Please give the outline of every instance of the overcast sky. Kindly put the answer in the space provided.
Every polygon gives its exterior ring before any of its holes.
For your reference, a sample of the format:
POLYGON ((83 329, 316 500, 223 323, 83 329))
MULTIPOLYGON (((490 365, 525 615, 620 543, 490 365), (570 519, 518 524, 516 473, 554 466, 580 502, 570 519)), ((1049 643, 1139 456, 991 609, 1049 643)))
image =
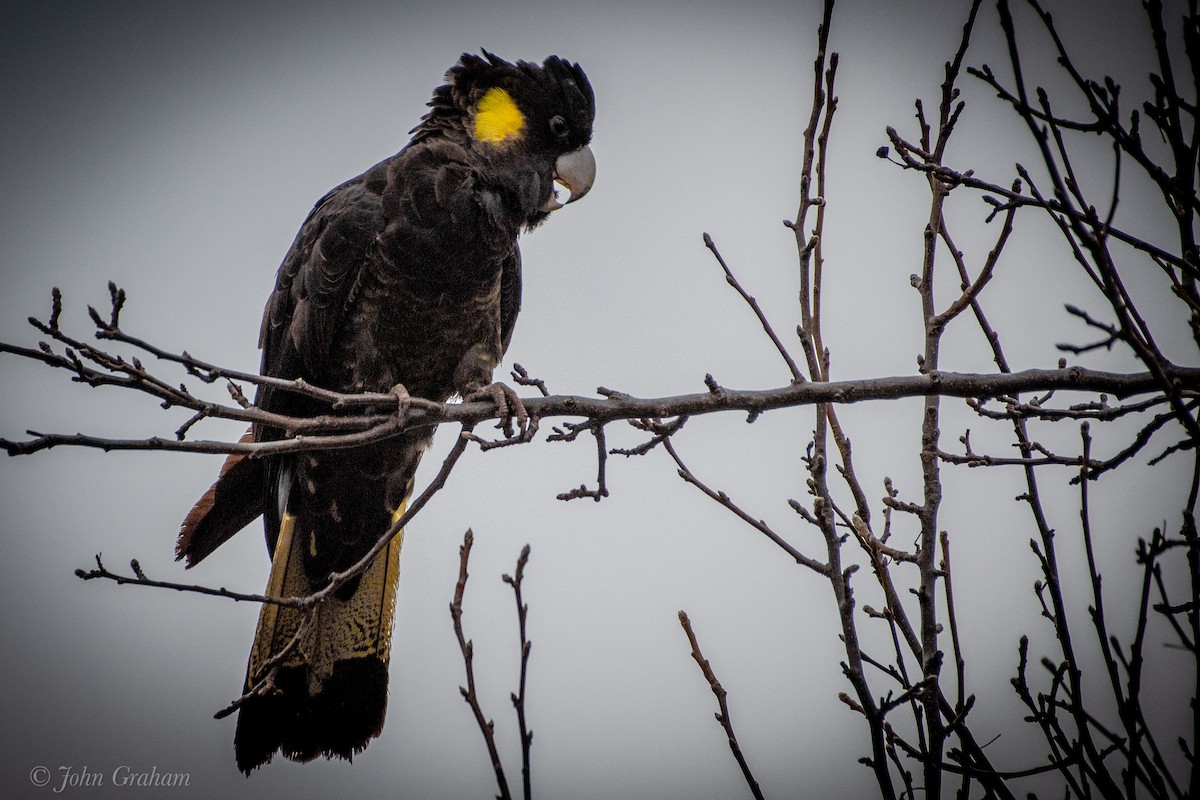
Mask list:
MULTIPOLYGON (((819 2, 403 2, 372 3, 17 3, 0 34, 0 338, 35 343, 25 317, 46 314, 52 285, 66 294, 65 322, 87 336, 86 304, 106 306, 108 279, 128 290, 127 332, 229 367, 256 370, 258 322, 278 264, 309 208, 326 190, 397 151, 459 53, 484 48, 510 59, 561 55, 582 64, 596 89, 595 189, 523 240, 526 298, 505 368, 519 361, 557 393, 592 394, 598 384, 644 396, 700 392, 705 372, 732 388, 769 388, 788 382, 782 364, 701 243, 705 230, 784 334, 796 325, 796 253, 782 220, 795 216, 801 132, 808 112, 819 2)), ((485 797, 496 790, 482 742, 457 689, 464 677, 448 614, 464 529, 477 533, 464 616, 486 713, 494 719, 512 787, 520 786, 519 746, 510 702, 519 658, 511 592, 500 580, 527 541, 532 547, 525 588, 533 648, 528 692, 536 793, 545 798, 692 798, 748 796, 675 616, 684 607, 727 690, 740 742, 768 797, 870 797, 866 731, 841 703, 840 645, 828 586, 680 481, 664 455, 609 462, 610 499, 561 503, 553 496, 595 478, 594 446, 583 439, 573 445, 541 443, 466 457, 444 491, 410 527, 403 552, 386 731, 354 762, 274 763, 244 779, 232 762, 233 719, 211 719, 239 690, 259 608, 218 599, 76 580, 98 551, 115 570, 137 557, 150 576, 260 592, 269 568, 257 523, 188 574, 171 559, 179 521, 217 473, 218 457, 60 450, 0 462, 0 633, 5 643, 0 708, 0 794, 45 798, 68 768, 111 776, 116 767, 190 774, 192 797, 485 797), (52 787, 33 788, 29 772, 49 768, 52 787)), ((915 373, 921 335, 918 300, 911 288, 929 204, 922 180, 874 157, 888 124, 912 135, 914 97, 932 107, 968 5, 963 2, 845 0, 836 11, 831 46, 841 54, 830 178, 826 334, 837 378, 915 373)), ((1021 631, 1038 632, 1029 521, 1016 502, 1018 475, 947 469, 943 525, 953 532, 969 671, 981 696, 974 720, 1002 768, 1030 767, 1021 711, 1008 687, 1021 631)), ((813 425, 811 410, 774 413, 747 427, 741 415, 693 420, 676 444, 696 472, 817 555, 819 540, 785 504, 804 495, 803 449, 813 425)), ((1055 342, 1087 338, 1060 309, 1063 301, 1097 303, 1045 226, 1030 218, 984 299, 1017 368, 1056 364, 1055 342)), ((0 357, 0 437, 19 438, 25 429, 169 436, 184 418, 113 390, 87 390, 31 365, 0 357)), ((914 500, 919 494, 919 403, 857 406, 843 412, 869 495, 881 497, 886 475, 914 500)), ((1135 538, 1175 517, 1184 471, 1169 462, 1153 479, 1102 482, 1095 502, 1108 527, 1100 553, 1112 570, 1128 566, 1135 538)), ((1020 128, 975 80, 962 79, 968 108, 951 161, 1008 184, 1014 160, 1030 158, 1020 128)), ((1143 91, 1148 64, 1130 55, 1146 40, 1137 2, 1112 3, 1074 31, 1084 66, 1128 80, 1129 94, 1143 91)), ((969 256, 980 257, 994 235, 978 198, 962 197, 951 208, 969 256)), ((991 367, 978 333, 948 333, 944 368, 968 371, 991 367)), ((968 64, 1005 63, 993 8, 988 3, 968 64)), ((1074 534, 1078 514, 1062 473, 1045 478, 1066 502, 1052 523, 1074 534)), ((1187 662, 1155 647, 1160 689, 1187 662)), ((1170 229, 1129 210, 1131 224, 1151 236, 1170 229)), ((421 469, 427 480, 448 446, 442 434, 421 469)), ((942 430, 949 444, 974 421, 964 414, 942 430)), ((201 436, 237 438, 238 426, 211 425, 201 436)), ((611 446, 630 446, 640 439, 613 426, 611 446)), ((1081 362, 1133 368, 1123 355, 1081 362)), ((1006 447, 1003 429, 982 440, 1006 447)))

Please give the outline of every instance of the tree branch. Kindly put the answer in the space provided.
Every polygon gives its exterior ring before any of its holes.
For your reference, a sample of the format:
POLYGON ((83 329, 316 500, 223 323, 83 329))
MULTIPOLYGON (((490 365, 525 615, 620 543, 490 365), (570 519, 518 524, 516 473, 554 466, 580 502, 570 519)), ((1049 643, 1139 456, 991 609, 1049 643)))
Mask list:
POLYGON ((473 542, 473 532, 468 528, 460 549, 460 562, 459 575, 450 609, 454 631, 462 653, 465 667, 467 683, 466 687, 460 687, 461 694, 470 707, 484 739, 492 765, 496 775, 501 800, 510 800, 511 797, 500 758, 496 747, 494 733, 494 723, 486 718, 478 701, 473 668, 473 643, 465 638, 462 625, 462 602, 468 575, 468 561, 473 542))
MULTIPOLYGON (((841 404, 912 397, 947 396, 979 399, 1035 391, 1068 390, 1110 394, 1119 398, 1159 391, 1159 380, 1150 373, 1119 373, 1076 367, 1057 369, 1033 369, 1009 373, 967 373, 932 371, 927 374, 799 384, 760 390, 721 389, 722 391, 649 398, 621 395, 604 398, 564 395, 530 398, 523 401, 531 416, 543 419, 554 417, 582 417, 598 423, 615 421, 691 416, 728 411, 762 414, 766 411, 825 403, 841 404)), ((242 453, 258 456, 352 447, 389 438, 410 429, 449 423, 472 425, 496 417, 495 405, 489 402, 443 404, 410 409, 402 424, 395 415, 339 418, 340 425, 376 423, 352 433, 322 435, 315 433, 269 442, 226 442, 210 440, 176 440, 159 437, 126 439, 77 434, 26 432, 33 438, 21 441, 0 438, 0 446, 10 455, 23 455, 58 446, 79 446, 106 450, 153 450, 204 453, 242 453)), ((1200 369, 1173 367, 1166 373, 1182 394, 1200 393, 1200 369)))
POLYGON ((747 763, 736 738, 729 715, 726 692, 712 669, 708 660, 704 658, 686 612, 681 610, 678 615, 682 627, 691 645, 691 654, 708 682, 718 702, 719 710, 714 716, 726 733, 730 749, 740 768, 748 786, 756 800, 762 800, 763 794, 747 763))
POLYGON ((530 545, 526 544, 520 552, 513 575, 503 574, 503 581, 512 587, 516 604, 521 657, 518 692, 512 694, 511 699, 517 714, 522 753, 523 800, 531 800, 531 782, 530 753, 533 735, 527 726, 525 705, 528 663, 531 650, 531 641, 527 638, 526 623, 529 606, 522 601, 522 584, 524 576, 524 570, 530 554, 530 545))

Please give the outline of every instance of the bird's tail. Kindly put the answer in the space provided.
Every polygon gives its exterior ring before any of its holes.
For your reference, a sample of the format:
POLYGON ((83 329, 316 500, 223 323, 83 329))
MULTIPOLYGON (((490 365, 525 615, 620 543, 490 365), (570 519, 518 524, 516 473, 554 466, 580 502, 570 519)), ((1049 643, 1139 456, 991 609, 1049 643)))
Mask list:
MULTIPOLYGON (((402 529, 364 572, 348 597, 339 591, 308 611, 264 602, 247 670, 245 692, 255 692, 240 707, 235 742, 238 767, 246 774, 270 761, 276 751, 293 760, 308 761, 321 755, 351 759, 382 731, 387 701, 388 669, 402 535, 402 529)), ((276 597, 303 597, 317 590, 304 568, 305 536, 296 533, 296 517, 285 513, 276 544, 267 594, 276 597)), ((402 503, 393 516, 393 522, 403 514, 407 503, 402 503)))

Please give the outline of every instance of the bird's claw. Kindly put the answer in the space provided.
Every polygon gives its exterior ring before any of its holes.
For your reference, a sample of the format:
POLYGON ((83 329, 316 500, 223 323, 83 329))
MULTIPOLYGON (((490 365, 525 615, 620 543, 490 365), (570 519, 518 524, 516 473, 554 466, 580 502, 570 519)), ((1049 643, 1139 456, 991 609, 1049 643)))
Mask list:
POLYGON ((397 410, 398 418, 402 424, 405 420, 411 407, 413 398, 402 383, 398 383, 392 387, 389 393, 395 396, 397 401, 397 410))
POLYGON ((527 441, 531 434, 529 415, 521 399, 511 387, 501 382, 495 382, 470 393, 464 400, 468 402, 490 400, 496 407, 499 421, 496 427, 502 430, 507 440, 518 441, 527 441), (514 419, 517 425, 515 431, 513 425, 514 419))

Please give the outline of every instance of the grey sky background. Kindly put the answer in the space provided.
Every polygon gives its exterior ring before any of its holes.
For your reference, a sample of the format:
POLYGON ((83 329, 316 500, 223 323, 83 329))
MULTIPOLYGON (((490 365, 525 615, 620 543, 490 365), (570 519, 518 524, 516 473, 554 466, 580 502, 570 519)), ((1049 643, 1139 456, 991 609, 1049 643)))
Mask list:
MULTIPOLYGON (((509 355, 560 393, 592 394, 598 384, 644 396, 700 392, 705 372, 731 388, 767 388, 787 382, 786 370, 700 240, 705 230, 783 334, 795 327, 797 276, 794 240, 780 221, 794 216, 819 2, 650 3, 23 3, 12 9, 0 38, 0 338, 36 342, 23 319, 47 312, 51 285, 65 291, 65 322, 87 335, 86 304, 106 310, 108 279, 130 292, 123 327, 164 347, 244 370, 256 370, 258 321, 278 264, 311 204, 328 189, 400 149, 444 72, 466 50, 537 61, 554 52, 583 64, 597 93, 595 189, 524 239, 525 303, 509 355)), ((832 597, 824 583, 679 480, 665 455, 609 462, 610 499, 561 503, 553 495, 595 479, 594 444, 585 440, 471 454, 408 531, 402 561, 386 731, 352 764, 275 762, 246 780, 233 767, 233 721, 210 718, 238 694, 258 607, 210 598, 79 581, 72 573, 100 552, 114 570, 136 557, 151 576, 260 592, 269 566, 257 523, 189 573, 171 560, 177 524, 217 473, 219 457, 59 450, 0 462, 0 633, 6 643, 0 705, 0 794, 47 798, 27 778, 32 767, 87 769, 109 779, 116 766, 191 774, 180 796, 322 797, 382 792, 404 798, 483 797, 496 789, 482 742, 457 688, 465 678, 448 616, 464 529, 477 533, 464 616, 486 713, 494 719, 512 786, 520 784, 519 744, 509 694, 516 686, 518 651, 512 592, 500 580, 527 541, 533 547, 525 587, 533 649, 528 690, 536 791, 545 798, 708 798, 747 794, 675 615, 685 608, 729 696, 740 743, 770 797, 871 797, 865 729, 835 696, 844 690, 832 597)), ((912 134, 914 97, 935 108, 943 63, 953 52, 968 4, 922 0, 881 4, 847 0, 836 10, 831 47, 841 53, 829 178, 825 331, 836 378, 914 373, 921 340, 919 304, 908 277, 917 270, 928 201, 924 181, 874 157, 888 124, 912 134)), ((1029 767, 1031 735, 1009 686, 1022 631, 1048 652, 1031 587, 1037 575, 1017 474, 946 469, 943 524, 954 538, 955 574, 978 735, 999 737, 989 750, 1005 769, 1029 767)), ((676 444, 695 472, 813 553, 820 542, 785 503, 804 496, 803 452, 813 415, 804 410, 770 414, 748 427, 740 415, 693 420, 676 444)), ((1044 220, 1026 215, 984 300, 1017 368, 1055 365, 1054 343, 1089 338, 1060 308, 1098 302, 1044 220)), ((87 390, 35 366, 0 358, 0 435, 16 439, 25 429, 167 436, 186 418, 115 390, 87 390)), ((1134 595, 1116 571, 1129 568, 1136 537, 1176 523, 1184 471, 1171 462, 1100 483, 1093 498, 1112 609, 1134 595)), ((885 475, 910 499, 919 492, 919 403, 851 406, 842 412, 868 492, 881 497, 885 475)), ((968 107, 949 160, 1009 183, 1014 160, 1032 163, 1025 133, 975 80, 962 79, 968 107)), ((1133 54, 1147 41, 1138 2, 1107 2, 1070 36, 1085 69, 1113 75, 1140 97, 1150 65, 1133 54)), ((963 195, 950 211, 976 269, 995 236, 979 198, 963 195)), ((1169 219, 1141 213, 1158 202, 1143 184, 1129 182, 1120 220, 1148 238, 1169 235, 1169 219)), ((965 325, 947 336, 943 367, 965 371, 991 368, 980 334, 965 325)), ((1065 474, 1047 477, 1066 554, 1078 554, 1076 501, 1065 474)), ((993 8, 987 5, 967 64, 1006 63, 993 8)), ((947 408, 947 445, 968 426, 977 449, 1007 447, 1007 434, 947 408)), ((1155 645, 1149 692, 1167 699, 1187 660, 1155 645)), ((1163 699, 1155 708, 1181 734, 1186 711, 1163 699)), ((430 477, 448 446, 443 431, 417 479, 430 477)), ((1135 365, 1122 353, 1077 362, 1122 370, 1135 365)), ((1167 308, 1168 286, 1146 287, 1147 308, 1167 308)), ((111 787, 66 790, 79 797, 125 796, 111 787)), ((238 427, 212 424, 204 438, 237 437, 238 427)), ((610 447, 641 441, 612 426, 610 447)), ((878 603, 861 573, 859 603, 878 603)), ((1052 58, 1029 58, 1052 81, 1052 58)), ((1177 355, 1186 341, 1160 342, 1177 355)))

